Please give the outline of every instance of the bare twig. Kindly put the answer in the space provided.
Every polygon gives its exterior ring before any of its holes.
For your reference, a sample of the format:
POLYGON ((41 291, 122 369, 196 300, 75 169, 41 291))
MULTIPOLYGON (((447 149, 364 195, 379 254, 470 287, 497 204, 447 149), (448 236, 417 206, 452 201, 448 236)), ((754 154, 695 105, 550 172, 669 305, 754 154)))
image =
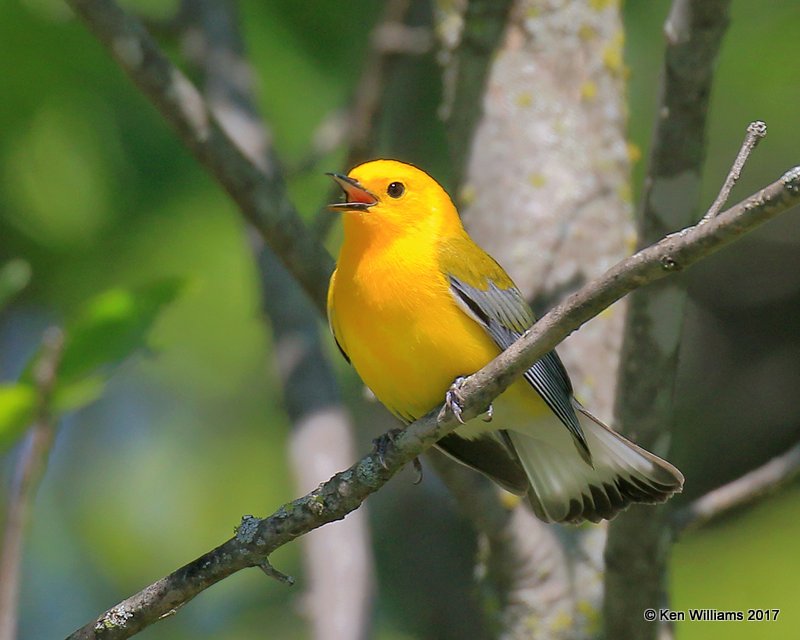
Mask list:
POLYGON ((320 160, 342 145, 348 144, 347 157, 343 165, 349 168, 369 158, 375 145, 377 122, 383 103, 384 89, 392 77, 392 63, 397 56, 416 56, 423 55, 431 50, 433 38, 430 29, 425 26, 409 26, 403 23, 410 0, 388 0, 382 17, 372 30, 369 38, 370 46, 365 65, 349 106, 332 112, 323 119, 314 132, 310 151, 290 170, 291 174, 307 172, 314 168, 320 160))
POLYGON ((258 566, 268 577, 272 578, 285 585, 290 586, 294 585, 295 581, 293 577, 279 571, 270 563, 268 559, 264 559, 258 566))
MULTIPOLYGON (((371 32, 369 39, 370 46, 366 56, 366 61, 348 109, 333 115, 330 122, 338 124, 338 136, 325 136, 329 149, 317 149, 303 164, 303 168, 307 168, 318 160, 322 153, 331 150, 331 145, 336 146, 346 142, 348 146, 347 155, 343 165, 348 169, 368 159, 373 152, 378 130, 378 119, 381 112, 386 87, 392 76, 392 66, 398 55, 420 55, 431 49, 431 33, 423 27, 412 28, 404 24, 411 0, 387 0, 381 17, 371 32)), ((314 222, 314 230, 318 237, 325 237, 337 215, 324 208, 319 213, 314 222)), ((328 131, 334 130, 327 121, 323 126, 328 131)), ((330 192, 335 195, 340 191, 337 186, 330 192)))
POLYGON ((237 204, 245 216, 290 270, 320 311, 325 310, 328 278, 333 269, 333 260, 314 235, 307 230, 290 201, 280 172, 274 164, 267 163, 261 168, 247 158, 225 132, 192 83, 161 51, 138 20, 127 14, 112 0, 66 0, 131 79, 159 110, 199 162, 210 171, 237 204))
POLYGON ((38 398, 36 416, 15 471, 14 483, 11 492, 0 558, 0 640, 14 640, 16 636, 20 579, 20 567, 25 531, 39 484, 44 473, 55 433, 55 419, 51 412, 50 403, 63 348, 63 334, 59 328, 51 328, 45 334, 42 341, 42 351, 34 367, 34 377, 38 398))
MULTIPOLYGON (((122 602, 74 633, 69 638, 127 638, 156 621, 164 614, 190 600, 206 588, 241 569, 260 565, 275 549, 318 527, 341 518, 359 507, 366 497, 384 485, 394 473, 460 424, 452 414, 437 408, 413 423, 393 439, 382 456, 372 452, 345 471, 339 473, 307 495, 283 506, 264 520, 247 519, 234 538, 122 602)), ((586 285, 544 316, 514 344, 482 369, 465 380, 461 389, 465 420, 475 417, 518 376, 553 348, 570 333, 627 293, 688 267, 790 208, 800 203, 800 167, 796 167, 772 184, 709 221, 674 234, 620 262, 599 278, 586 285)))
MULTIPOLYGON (((667 43, 664 59, 657 116, 638 229, 638 246, 648 245, 672 229, 680 228, 698 219, 699 197, 706 143, 706 122, 716 59, 727 25, 730 0, 674 0, 664 28, 667 43)), ((616 401, 617 425, 644 447, 668 456, 667 444, 671 441, 674 393, 686 298, 685 281, 678 280, 640 291, 629 298, 616 401)), ((643 620, 642 610, 667 605, 667 567, 670 550, 667 516, 668 508, 656 510, 635 506, 610 523, 605 555, 606 567, 604 590, 604 635, 609 638, 655 639, 665 626, 643 620)), ((712 224, 715 217, 703 224, 712 224)))
POLYGON ((736 158, 716 199, 701 220, 702 223, 717 215, 727 201, 733 188, 740 177, 743 169, 750 155, 762 138, 766 137, 767 131, 766 124, 762 121, 754 121, 748 125, 745 138, 741 146, 736 158))
POLYGON ((421 55, 431 48, 431 34, 424 28, 412 28, 403 24, 409 8, 410 0, 388 0, 382 16, 370 35, 370 50, 367 55, 366 63, 357 85, 349 113, 348 124, 349 147, 345 165, 349 167, 366 160, 374 146, 376 131, 376 120, 380 112, 385 85, 391 76, 389 68, 395 55, 421 55))
POLYGON ((784 453, 772 459, 763 465, 728 483, 712 490, 695 500, 687 506, 674 513, 671 519, 674 531, 680 533, 688 529, 700 527, 717 518, 735 509, 749 504, 791 482, 800 475, 800 442, 784 453))

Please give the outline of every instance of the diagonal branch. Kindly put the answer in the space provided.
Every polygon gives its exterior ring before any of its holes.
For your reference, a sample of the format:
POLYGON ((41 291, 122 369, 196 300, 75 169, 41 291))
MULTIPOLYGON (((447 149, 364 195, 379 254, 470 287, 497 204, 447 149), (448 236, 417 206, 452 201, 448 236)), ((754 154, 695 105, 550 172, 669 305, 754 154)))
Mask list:
MULTIPOLYGON (((235 536, 220 546, 122 602, 71 635, 71 639, 100 638, 127 638, 171 612, 213 584, 246 567, 264 566, 265 560, 275 549, 320 526, 342 518, 355 509, 372 493, 379 489, 406 464, 459 425, 451 412, 435 410, 409 426, 396 437, 382 458, 372 452, 345 471, 339 473, 307 495, 283 506, 268 518, 245 517, 235 536)), ((461 388, 465 420, 475 417, 518 376, 573 331, 627 293, 688 267, 732 242, 800 202, 800 167, 795 167, 774 183, 705 223, 678 232, 620 262, 600 277, 586 285, 545 315, 512 346, 464 382, 461 388)))
POLYGON ((202 165, 213 175, 298 281, 320 311, 325 311, 328 278, 333 269, 333 260, 315 236, 307 230, 288 197, 283 179, 273 159, 260 168, 247 158, 222 128, 196 88, 182 72, 169 61, 139 21, 127 14, 112 0, 66 0, 127 74, 174 128, 183 142, 202 165))
POLYGON ((789 483, 800 475, 800 442, 785 452, 757 468, 722 486, 715 488, 674 513, 671 519, 674 531, 679 534, 688 529, 700 527, 715 519, 740 507, 747 505, 789 483))

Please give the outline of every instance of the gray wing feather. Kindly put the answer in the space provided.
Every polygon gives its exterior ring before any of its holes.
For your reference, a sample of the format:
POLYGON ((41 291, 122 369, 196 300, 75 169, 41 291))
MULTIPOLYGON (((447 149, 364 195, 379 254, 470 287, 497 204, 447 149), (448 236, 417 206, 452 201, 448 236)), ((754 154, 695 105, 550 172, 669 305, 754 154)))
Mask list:
MULTIPOLYGON (((501 289, 490 280, 486 290, 479 289, 463 282, 454 276, 449 275, 451 291, 456 299, 484 328, 500 349, 506 349, 522 335, 534 322, 533 314, 517 288, 501 289)), ((572 434, 585 454, 589 455, 588 446, 573 405, 573 387, 563 364, 555 351, 551 351, 525 372, 524 377, 572 434)))

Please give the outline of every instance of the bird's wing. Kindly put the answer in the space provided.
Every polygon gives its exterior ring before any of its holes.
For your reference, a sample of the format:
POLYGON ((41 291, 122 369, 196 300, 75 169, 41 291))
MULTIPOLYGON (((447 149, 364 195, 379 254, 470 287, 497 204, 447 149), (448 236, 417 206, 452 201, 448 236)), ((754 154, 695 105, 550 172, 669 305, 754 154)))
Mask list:
MULTIPOLYGON (((448 274, 451 292, 459 306, 481 325, 501 349, 506 349, 524 333, 534 322, 534 317, 521 293, 501 270, 506 286, 501 288, 492 278, 484 278, 484 287, 474 286, 452 274, 448 274)), ((584 434, 572 403, 572 385, 563 364, 555 351, 551 351, 525 372, 524 377, 572 434, 585 458, 589 460, 590 456, 584 434)))
POLYGON ((338 348, 347 362, 350 363, 350 359, 337 332, 337 327, 333 302, 333 293, 335 285, 336 269, 331 276, 327 297, 327 311, 329 327, 338 348))

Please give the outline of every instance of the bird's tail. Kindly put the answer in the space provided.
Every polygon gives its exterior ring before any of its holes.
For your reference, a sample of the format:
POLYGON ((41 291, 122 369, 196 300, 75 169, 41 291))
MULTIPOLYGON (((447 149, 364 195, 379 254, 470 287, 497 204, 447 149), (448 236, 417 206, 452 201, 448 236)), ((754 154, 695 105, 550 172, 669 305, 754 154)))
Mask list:
POLYGON ((578 523, 584 520, 595 522, 613 517, 632 503, 661 503, 682 489, 684 478, 678 469, 615 432, 580 407, 575 406, 591 454, 592 466, 584 460, 571 441, 565 447, 562 434, 568 435, 562 425, 554 424, 552 429, 558 428, 558 437, 553 434, 532 435, 510 430, 508 435, 531 483, 528 496, 531 505, 538 518, 548 522, 567 522, 578 523))

